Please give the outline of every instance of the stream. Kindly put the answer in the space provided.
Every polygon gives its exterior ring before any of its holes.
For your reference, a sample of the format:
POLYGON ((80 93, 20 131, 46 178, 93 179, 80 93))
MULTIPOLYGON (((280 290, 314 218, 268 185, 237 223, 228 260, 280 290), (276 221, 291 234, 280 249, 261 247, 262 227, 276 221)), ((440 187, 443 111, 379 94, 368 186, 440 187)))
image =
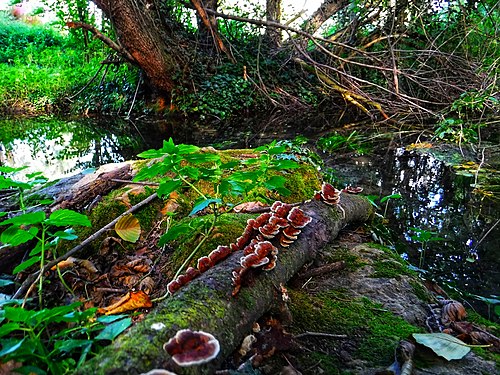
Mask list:
MULTIPOLYGON (((326 167, 333 169, 339 186, 348 185, 364 187, 363 194, 369 195, 379 207, 379 213, 387 219, 374 227, 374 241, 383 243, 396 251, 426 277, 456 290, 481 313, 492 320, 498 321, 500 314, 500 226, 499 222, 500 197, 478 192, 478 174, 463 168, 455 168, 462 158, 457 150, 437 147, 433 151, 405 148, 392 142, 369 155, 361 156, 351 152, 324 155, 326 167), (393 196, 381 203, 380 198, 393 196)), ((0 120, 0 164, 13 167, 30 166, 17 177, 22 180, 27 173, 41 171, 51 180, 71 175, 106 164, 132 159, 143 150, 161 147, 161 140, 170 136, 167 132, 168 126, 138 125, 120 121, 88 119, 68 120, 48 118, 0 120)), ((225 143, 216 143, 213 137, 203 137, 200 145, 212 144, 216 147, 227 145, 234 147, 255 146, 272 139, 273 135, 255 139, 247 132, 243 138, 240 133, 233 143, 224 135, 225 143)), ((176 143, 195 143, 192 138, 173 133, 176 143)), ((283 133, 273 136, 283 138, 283 133)))

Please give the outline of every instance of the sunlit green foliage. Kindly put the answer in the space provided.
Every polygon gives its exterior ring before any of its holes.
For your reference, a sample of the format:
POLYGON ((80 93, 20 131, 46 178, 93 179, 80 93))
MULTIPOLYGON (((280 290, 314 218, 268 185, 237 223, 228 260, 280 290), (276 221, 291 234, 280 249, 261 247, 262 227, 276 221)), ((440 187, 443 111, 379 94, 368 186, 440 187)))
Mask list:
POLYGON ((2 303, 0 314, 0 342, 2 346, 0 354, 3 363, 13 360, 18 367, 15 373, 58 374, 65 374, 76 369, 85 361, 88 356, 129 327, 132 323, 131 319, 122 315, 95 317, 97 308, 80 311, 81 303, 79 302, 49 309, 32 310, 21 307, 22 300, 12 300, 2 303))

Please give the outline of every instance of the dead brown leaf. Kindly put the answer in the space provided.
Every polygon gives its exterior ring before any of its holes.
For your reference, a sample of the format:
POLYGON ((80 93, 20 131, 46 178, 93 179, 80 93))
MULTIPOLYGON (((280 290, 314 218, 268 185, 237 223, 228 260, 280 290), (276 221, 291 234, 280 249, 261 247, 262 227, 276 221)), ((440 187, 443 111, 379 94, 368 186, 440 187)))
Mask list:
POLYGON ((148 308, 152 307, 152 303, 149 297, 146 293, 142 291, 136 292, 130 292, 128 293, 115 303, 107 307, 98 309, 99 314, 111 315, 123 313, 123 312, 136 310, 140 308, 148 308))

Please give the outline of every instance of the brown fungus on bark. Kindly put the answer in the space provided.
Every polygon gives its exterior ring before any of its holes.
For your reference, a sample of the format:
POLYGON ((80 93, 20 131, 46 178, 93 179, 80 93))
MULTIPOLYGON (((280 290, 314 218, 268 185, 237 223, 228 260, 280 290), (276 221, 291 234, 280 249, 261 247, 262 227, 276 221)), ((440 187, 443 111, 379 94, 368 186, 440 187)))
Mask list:
POLYGON ((301 209, 297 207, 293 207, 289 213, 287 217, 287 219, 294 228, 298 229, 302 229, 312 221, 312 218, 306 215, 301 209))
POLYGON ((329 205, 336 205, 338 204, 340 199, 341 191, 332 186, 332 185, 328 183, 324 183, 323 182, 321 191, 315 193, 315 194, 314 198, 323 202, 329 205))
POLYGON ((211 334, 201 331, 192 331, 188 329, 184 329, 178 331, 174 337, 164 344, 163 348, 171 355, 174 362, 178 365, 183 367, 203 364, 216 358, 220 350, 220 345, 217 339, 211 334))

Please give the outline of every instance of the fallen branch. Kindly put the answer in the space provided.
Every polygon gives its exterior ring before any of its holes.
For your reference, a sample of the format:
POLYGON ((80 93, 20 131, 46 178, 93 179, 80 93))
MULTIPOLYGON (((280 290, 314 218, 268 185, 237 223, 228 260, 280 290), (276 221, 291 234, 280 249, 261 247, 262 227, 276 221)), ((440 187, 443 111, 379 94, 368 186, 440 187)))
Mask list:
POLYGON ((155 368, 164 368, 179 374, 211 374, 239 346, 245 335, 251 332, 252 324, 271 308, 281 296, 277 287, 281 283, 285 283, 308 261, 314 258, 319 251, 336 237, 341 229, 349 223, 365 221, 372 215, 372 205, 362 197, 346 194, 341 197, 341 205, 345 211, 345 218, 335 206, 329 206, 317 201, 308 202, 300 208, 314 219, 304 230, 297 241, 286 250, 279 251, 277 267, 270 272, 255 272, 236 297, 230 297, 233 290, 231 272, 238 266, 242 252, 238 251, 182 288, 172 297, 159 303, 151 313, 142 321, 104 350, 96 357, 83 365, 75 374, 110 374, 115 373, 140 374, 155 368), (163 349, 163 344, 175 335, 177 331, 185 328, 204 331, 212 334, 218 339, 221 349, 220 354, 212 361, 203 365, 184 368, 177 366, 163 349))

